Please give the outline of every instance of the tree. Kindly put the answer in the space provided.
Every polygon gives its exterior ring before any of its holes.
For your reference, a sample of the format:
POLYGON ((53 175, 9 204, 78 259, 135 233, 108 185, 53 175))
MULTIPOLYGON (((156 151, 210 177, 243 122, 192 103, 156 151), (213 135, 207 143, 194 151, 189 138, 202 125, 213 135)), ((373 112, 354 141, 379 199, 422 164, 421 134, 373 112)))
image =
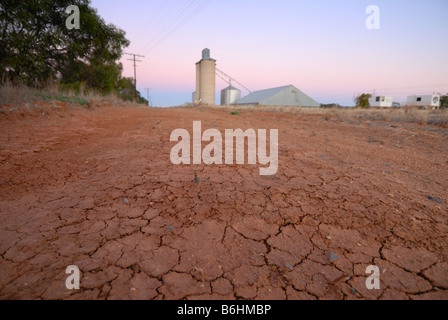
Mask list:
POLYGON ((441 104, 440 108, 448 108, 448 95, 443 95, 445 96, 441 96, 440 100, 440 104, 441 104))
POLYGON ((109 91, 111 87, 111 80, 107 77, 114 78, 120 70, 116 62, 122 55, 123 49, 129 45, 129 41, 125 37, 125 32, 112 25, 105 22, 90 5, 90 0, 36 0, 30 1, 0 0, 0 76, 15 82, 22 82, 31 86, 37 86, 42 85, 50 79, 60 78, 65 82, 82 79, 87 83, 104 91, 109 91), (79 7, 81 19, 80 29, 69 30, 65 23, 69 15, 65 11, 70 4, 79 7), (76 75, 70 75, 69 70, 75 71, 76 75))
MULTIPOLYGON (((134 101, 134 83, 132 78, 122 78, 118 81, 117 92, 122 99, 126 101, 134 101)), ((140 92, 137 89, 137 103, 142 104, 149 105, 149 103, 146 99, 142 97, 140 92)))
POLYGON ((77 60, 69 64, 65 65, 61 72, 61 83, 63 88, 75 89, 78 93, 77 89, 81 83, 87 87, 103 94, 106 94, 117 91, 118 81, 120 80, 122 71, 122 65, 114 62, 102 63, 86 63, 80 60, 77 60))
POLYGON ((363 93, 355 99, 356 107, 357 108, 370 108, 370 100, 372 96, 371 94, 367 94, 363 93))

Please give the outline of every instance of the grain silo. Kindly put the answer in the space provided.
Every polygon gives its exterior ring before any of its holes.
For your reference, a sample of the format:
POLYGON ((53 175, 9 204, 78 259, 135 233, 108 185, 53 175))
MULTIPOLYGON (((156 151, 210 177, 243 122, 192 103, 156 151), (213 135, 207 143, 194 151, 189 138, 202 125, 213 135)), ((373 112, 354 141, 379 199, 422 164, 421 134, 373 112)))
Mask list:
POLYGON ((196 93, 194 101, 195 103, 199 103, 211 105, 215 105, 215 99, 216 65, 216 61, 210 57, 210 50, 205 48, 202 52, 202 58, 196 65, 196 93))
POLYGON ((233 86, 229 86, 221 91, 221 104, 222 106, 226 106, 236 104, 236 103, 240 98, 241 100, 241 91, 233 86))

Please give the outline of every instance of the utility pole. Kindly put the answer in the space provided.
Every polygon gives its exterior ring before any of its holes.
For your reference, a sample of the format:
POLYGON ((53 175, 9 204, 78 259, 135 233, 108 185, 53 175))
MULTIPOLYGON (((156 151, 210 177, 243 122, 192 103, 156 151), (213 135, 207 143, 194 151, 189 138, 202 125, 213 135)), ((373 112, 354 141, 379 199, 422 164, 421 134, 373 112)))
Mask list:
POLYGON ((134 98, 137 103, 137 81, 136 72, 137 62, 142 62, 141 60, 137 60, 136 56, 137 57, 145 58, 146 57, 141 55, 129 53, 124 53, 127 55, 133 56, 133 59, 128 59, 129 61, 133 61, 134 71, 134 98))
POLYGON ((147 99, 149 106, 152 106, 152 103, 150 99, 149 92, 153 89, 151 88, 145 88, 145 89, 147 93, 147 99))
POLYGON ((149 102, 149 92, 150 92, 152 88, 145 88, 145 89, 147 93, 147 99, 149 102))

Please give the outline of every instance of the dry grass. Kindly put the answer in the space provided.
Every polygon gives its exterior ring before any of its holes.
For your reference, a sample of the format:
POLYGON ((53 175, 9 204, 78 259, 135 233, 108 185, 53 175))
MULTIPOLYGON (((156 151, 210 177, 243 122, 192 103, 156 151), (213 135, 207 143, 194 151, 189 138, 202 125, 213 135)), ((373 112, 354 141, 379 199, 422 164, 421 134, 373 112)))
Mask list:
POLYGON ((448 109, 434 110, 422 110, 414 108, 386 109, 366 109, 344 108, 310 108, 296 107, 274 106, 214 106, 214 108, 229 110, 233 112, 256 111, 271 112, 288 113, 297 115, 304 114, 324 115, 335 116, 342 120, 354 120, 359 119, 384 121, 404 123, 412 123, 425 124, 439 126, 448 126, 448 109))
POLYGON ((43 89, 36 89, 21 85, 12 85, 7 83, 0 85, 0 106, 8 106, 16 108, 28 107, 32 107, 34 102, 39 101, 55 101, 70 102, 76 104, 87 105, 92 101, 103 101, 105 100, 113 104, 120 105, 129 104, 122 101, 116 94, 110 94, 106 96, 97 93, 81 94, 76 94, 71 91, 61 91, 56 85, 47 87, 43 89))

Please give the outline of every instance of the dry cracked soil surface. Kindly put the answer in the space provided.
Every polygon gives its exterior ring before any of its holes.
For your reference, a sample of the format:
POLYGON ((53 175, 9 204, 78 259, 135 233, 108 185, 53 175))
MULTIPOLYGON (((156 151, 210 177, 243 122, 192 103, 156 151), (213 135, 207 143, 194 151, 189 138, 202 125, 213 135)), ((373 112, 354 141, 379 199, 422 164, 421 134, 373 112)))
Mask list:
POLYGON ((262 112, 242 112, 239 116, 223 110, 178 108, 164 109, 113 106, 103 102, 90 109, 44 102, 36 109, 18 110, 2 107, 0 116, 0 299, 292 299, 448 299, 448 181, 448 129, 415 125, 363 120, 349 121, 326 115, 296 115, 262 112), (202 129, 279 129, 279 170, 275 176, 259 176, 259 165, 173 165, 170 160, 170 134, 174 129, 183 128, 191 132, 194 120, 202 121, 202 129), (69 290, 65 287, 66 267, 76 265, 81 271, 81 290, 69 290), (368 290, 366 268, 372 264, 380 268, 380 290, 368 290))

